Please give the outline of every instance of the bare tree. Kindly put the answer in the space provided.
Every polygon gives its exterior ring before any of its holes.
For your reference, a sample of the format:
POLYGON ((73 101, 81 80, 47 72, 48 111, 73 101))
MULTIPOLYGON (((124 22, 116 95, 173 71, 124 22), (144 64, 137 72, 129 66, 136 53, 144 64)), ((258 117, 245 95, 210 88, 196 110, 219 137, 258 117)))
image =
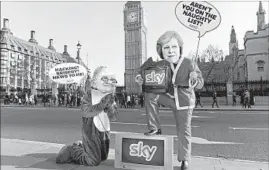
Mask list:
POLYGON ((218 60, 219 62, 223 57, 223 51, 216 46, 212 45, 210 45, 202 52, 201 57, 202 60, 208 61, 210 61, 206 63, 205 68, 201 69, 203 70, 203 74, 205 82, 206 82, 210 81, 210 77, 214 78, 212 74, 212 73, 216 66, 218 60))
POLYGON ((192 51, 190 51, 186 57, 191 59, 194 60, 196 59, 196 53, 192 51))
POLYGON ((223 57, 223 50, 221 50, 218 46, 210 45, 202 52, 201 58, 203 58, 208 61, 220 61, 223 57))

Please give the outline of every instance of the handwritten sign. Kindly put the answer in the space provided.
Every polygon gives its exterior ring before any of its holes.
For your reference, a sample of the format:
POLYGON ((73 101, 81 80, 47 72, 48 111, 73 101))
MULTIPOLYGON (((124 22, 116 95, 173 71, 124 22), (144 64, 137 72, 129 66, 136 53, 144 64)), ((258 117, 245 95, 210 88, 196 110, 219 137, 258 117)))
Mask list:
POLYGON ((220 25, 221 21, 221 16, 219 12, 214 6, 207 2, 203 1, 196 2, 188 1, 181 1, 176 5, 175 12, 176 16, 180 23, 184 25, 186 27, 192 30, 199 32, 199 37, 203 37, 206 33, 211 31, 215 29, 220 25))
POLYGON ((85 67, 76 63, 64 63, 56 66, 49 71, 49 76, 52 81, 56 83, 63 84, 68 84, 77 83, 79 84, 82 79, 87 75, 87 71, 85 67))

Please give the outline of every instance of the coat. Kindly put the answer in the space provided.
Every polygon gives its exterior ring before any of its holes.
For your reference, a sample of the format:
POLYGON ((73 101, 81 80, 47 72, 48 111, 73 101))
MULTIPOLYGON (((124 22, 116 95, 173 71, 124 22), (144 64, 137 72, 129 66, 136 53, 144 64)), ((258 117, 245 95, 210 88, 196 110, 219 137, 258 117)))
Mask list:
POLYGON ((177 110, 181 110, 193 108, 195 107, 195 97, 194 88, 193 88, 189 86, 190 73, 192 72, 196 72, 197 74, 197 84, 195 88, 200 89, 202 88, 204 84, 204 80, 202 76, 202 74, 196 62, 188 58, 186 58, 182 56, 179 61, 175 68, 174 63, 170 63, 170 66, 172 70, 172 83, 174 86, 174 92, 171 97, 174 97, 177 108, 177 110))
MULTIPOLYGON (((194 89, 190 87, 189 86, 190 73, 192 72, 196 72, 198 76, 197 80, 197 84, 195 88, 200 89, 202 88, 204 84, 204 80, 201 72, 195 61, 192 60, 188 58, 186 58, 182 56, 179 61, 175 68, 174 63, 169 63, 172 75, 171 78, 171 84, 167 94, 168 95, 172 98, 174 98, 176 103, 177 109, 178 110, 188 109, 196 107, 195 106, 195 96, 194 89)), ((143 64, 139 73, 143 76, 143 70, 144 70, 151 65, 152 65, 152 63, 156 65, 160 65, 159 62, 162 65, 167 65, 168 62, 163 62, 166 60, 162 60, 156 63, 152 61, 152 58, 151 58, 143 64)))

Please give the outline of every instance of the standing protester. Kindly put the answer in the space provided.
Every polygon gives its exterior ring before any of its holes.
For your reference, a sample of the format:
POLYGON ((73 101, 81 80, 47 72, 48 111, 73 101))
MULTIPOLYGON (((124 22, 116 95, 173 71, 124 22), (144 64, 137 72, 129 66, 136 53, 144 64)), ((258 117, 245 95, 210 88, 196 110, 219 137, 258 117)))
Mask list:
MULTIPOLYGON (((165 60, 169 65, 172 72, 172 83, 170 87, 172 87, 174 91, 170 93, 172 94, 162 93, 158 94, 154 93, 145 93, 145 100, 146 114, 148 127, 150 131, 144 134, 149 136, 162 134, 160 122, 158 103, 170 107, 173 111, 175 117, 178 141, 178 161, 182 162, 181 166, 181 170, 189 170, 189 162, 191 155, 191 120, 193 109, 195 106, 195 98, 194 89, 189 87, 189 80, 192 84, 197 81, 196 88, 201 89, 204 83, 201 72, 194 60, 182 56, 183 46, 183 42, 180 36, 177 32, 173 31, 167 31, 158 39, 157 44, 157 52, 161 58, 165 60)), ((143 78, 141 74, 136 75, 136 81, 139 85, 143 85, 143 78)))
POLYGON ((197 92, 196 95, 196 107, 195 105, 196 109, 198 104, 202 107, 204 106, 201 104, 200 96, 201 98, 200 92, 197 92))
POLYGON ((214 108, 215 103, 218 109, 219 108, 217 100, 217 93, 215 89, 214 88, 212 97, 213 99, 212 108, 214 108))

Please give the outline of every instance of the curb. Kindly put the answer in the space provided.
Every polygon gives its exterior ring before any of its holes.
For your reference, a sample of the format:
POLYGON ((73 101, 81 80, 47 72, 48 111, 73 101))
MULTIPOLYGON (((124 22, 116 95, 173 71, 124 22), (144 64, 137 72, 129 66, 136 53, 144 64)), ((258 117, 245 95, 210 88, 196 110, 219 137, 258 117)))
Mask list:
MULTIPOLYGON (((259 109, 261 108, 246 109, 234 108, 236 109, 230 108, 215 108, 217 109, 211 108, 194 108, 194 111, 269 111, 269 108, 259 109)), ((44 107, 43 105, 33 106, 16 105, 1 105, 1 107, 13 107, 30 108, 60 108, 65 109, 63 108, 71 109, 69 108, 76 109, 81 109, 78 107, 53 107, 55 106, 49 107, 48 106, 44 107)), ((142 109, 140 108, 120 108, 118 109, 124 110, 126 109, 127 110, 142 109)), ((166 111, 170 111, 170 109, 168 108, 161 108, 158 110, 166 111)))

